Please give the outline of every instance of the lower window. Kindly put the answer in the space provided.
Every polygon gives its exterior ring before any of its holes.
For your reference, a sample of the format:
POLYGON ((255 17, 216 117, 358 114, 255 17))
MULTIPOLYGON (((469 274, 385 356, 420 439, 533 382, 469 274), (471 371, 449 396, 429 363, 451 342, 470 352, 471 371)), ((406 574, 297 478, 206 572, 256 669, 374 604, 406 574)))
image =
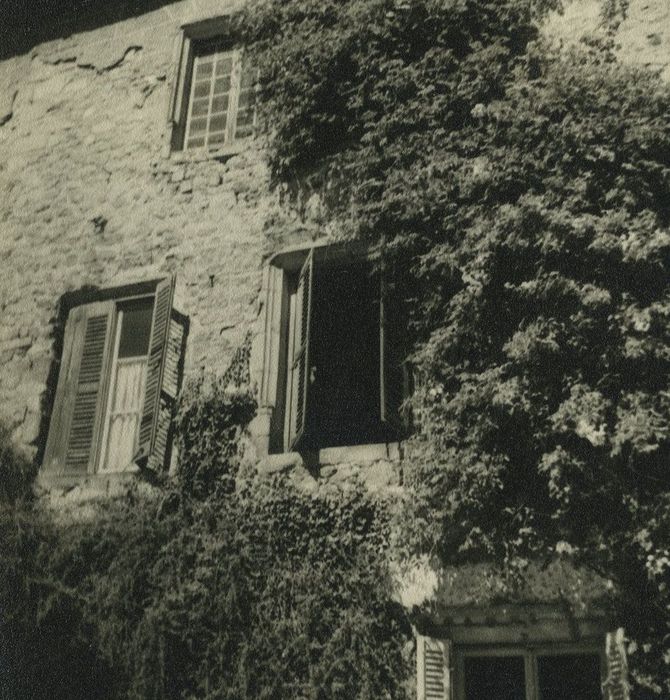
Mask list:
POLYGON ((498 653, 484 652, 461 653, 458 666, 459 696, 463 700, 483 700, 490 697, 499 700, 598 700, 602 697, 601 686, 601 656, 597 653, 566 653, 526 651, 498 653))

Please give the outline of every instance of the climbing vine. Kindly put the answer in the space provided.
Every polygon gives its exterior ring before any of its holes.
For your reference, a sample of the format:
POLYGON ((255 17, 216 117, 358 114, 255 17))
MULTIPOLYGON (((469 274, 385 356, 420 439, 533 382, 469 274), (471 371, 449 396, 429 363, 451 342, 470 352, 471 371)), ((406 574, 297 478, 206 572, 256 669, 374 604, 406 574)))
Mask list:
MULTIPOLYGON (((540 35, 536 17, 548 8, 520 0, 415 1, 385 0, 254 2, 239 23, 260 68, 270 144, 269 160, 276 185, 297 197, 318 192, 330 216, 347 233, 379 244, 411 278, 407 300, 419 386, 415 394, 416 456, 405 468, 412 501, 404 516, 409 541, 420 551, 438 552, 445 563, 486 559, 515 567, 565 553, 608 578, 617 592, 618 615, 627 625, 637 692, 670 693, 670 568, 669 564, 670 352, 670 93, 654 73, 619 65, 608 41, 592 37, 580 46, 559 51, 540 35)), ((622 14, 626 3, 606 3, 603 16, 622 14)))

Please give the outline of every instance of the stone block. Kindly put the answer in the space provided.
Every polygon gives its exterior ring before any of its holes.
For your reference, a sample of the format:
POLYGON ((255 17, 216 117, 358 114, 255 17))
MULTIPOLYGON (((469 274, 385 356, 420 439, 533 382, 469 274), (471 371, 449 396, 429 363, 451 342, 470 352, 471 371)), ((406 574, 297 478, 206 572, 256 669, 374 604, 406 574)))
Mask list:
POLYGON ((289 452, 278 454, 268 455, 260 460, 257 465, 257 470, 259 474, 267 475, 286 472, 290 472, 302 470, 305 471, 302 456, 296 452, 289 452))
POLYGON ((377 493, 386 491, 389 487, 398 485, 399 479, 397 471, 393 464, 387 461, 377 462, 369 465, 361 467, 359 474, 362 481, 370 493, 377 493))

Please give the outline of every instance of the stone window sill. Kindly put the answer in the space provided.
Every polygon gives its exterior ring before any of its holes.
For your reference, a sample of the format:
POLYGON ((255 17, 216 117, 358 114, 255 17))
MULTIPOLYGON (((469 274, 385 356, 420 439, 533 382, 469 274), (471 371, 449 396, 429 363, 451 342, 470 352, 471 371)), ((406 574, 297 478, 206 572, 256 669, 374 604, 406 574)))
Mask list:
POLYGON ((137 465, 133 465, 123 472, 109 472, 84 475, 78 474, 39 475, 37 481, 38 488, 45 491, 61 491, 66 492, 76 489, 87 495, 94 496, 98 495, 103 496, 118 491, 123 487, 133 482, 141 470, 137 465))
POLYGON ((382 461, 391 462, 399 462, 401 457, 399 441, 389 443, 382 443, 324 448, 315 453, 303 455, 297 452, 290 452, 267 455, 261 459, 258 466, 260 471, 267 474, 280 472, 296 468, 302 468, 309 464, 321 467, 343 464, 364 464, 382 461))
POLYGON ((223 147, 215 149, 194 149, 186 151, 180 150, 171 151, 169 155, 169 160, 174 163, 178 164, 199 163, 214 160, 225 160, 237 155, 250 148, 252 138, 245 138, 223 147))

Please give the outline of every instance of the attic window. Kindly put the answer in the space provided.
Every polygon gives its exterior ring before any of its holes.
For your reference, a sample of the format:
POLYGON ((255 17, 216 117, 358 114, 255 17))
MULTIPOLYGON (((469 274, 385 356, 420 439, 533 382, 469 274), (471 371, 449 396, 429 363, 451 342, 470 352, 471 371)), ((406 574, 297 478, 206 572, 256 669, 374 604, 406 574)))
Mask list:
POLYGON ((205 30, 197 28, 186 28, 183 33, 177 83, 174 89, 174 97, 172 111, 172 151, 194 151, 219 152, 239 149, 244 140, 253 135, 256 121, 254 77, 248 69, 243 50, 220 36, 200 36, 205 30))

